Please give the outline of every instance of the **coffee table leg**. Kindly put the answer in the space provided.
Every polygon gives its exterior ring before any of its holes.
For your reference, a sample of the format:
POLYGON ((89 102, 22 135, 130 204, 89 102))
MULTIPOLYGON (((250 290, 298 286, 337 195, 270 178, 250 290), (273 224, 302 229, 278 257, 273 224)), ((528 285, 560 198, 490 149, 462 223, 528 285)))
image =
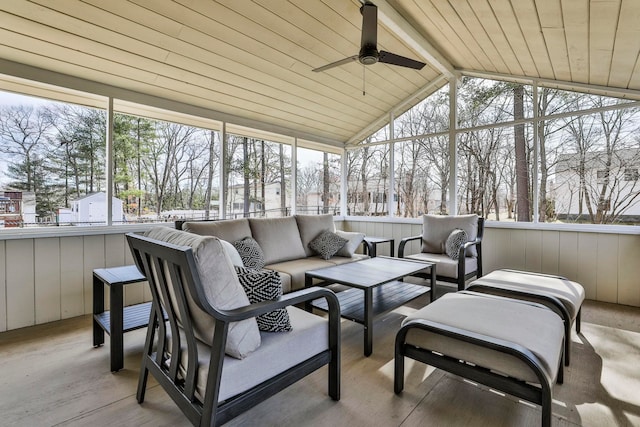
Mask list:
POLYGON ((364 296, 364 355, 368 357, 372 354, 373 326, 373 289, 370 287, 364 290, 365 295, 364 296))
POLYGON ((431 290, 430 297, 432 303, 436 298, 435 299, 436 287, 436 266, 437 265, 433 264, 430 269, 431 274, 430 275, 430 280, 431 290))

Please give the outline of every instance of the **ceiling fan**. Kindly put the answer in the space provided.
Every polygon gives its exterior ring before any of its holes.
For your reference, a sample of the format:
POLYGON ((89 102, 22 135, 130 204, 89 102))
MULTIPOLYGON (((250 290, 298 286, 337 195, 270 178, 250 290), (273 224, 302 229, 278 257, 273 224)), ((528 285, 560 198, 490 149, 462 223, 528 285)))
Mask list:
POLYGON ((419 70, 423 68, 426 64, 416 60, 385 51, 379 51, 377 48, 377 6, 369 1, 364 1, 360 9, 363 19, 361 41, 361 47, 359 53, 357 54, 312 70, 315 72, 321 72, 331 68, 343 65, 354 61, 358 61, 364 65, 371 65, 379 62, 419 70))

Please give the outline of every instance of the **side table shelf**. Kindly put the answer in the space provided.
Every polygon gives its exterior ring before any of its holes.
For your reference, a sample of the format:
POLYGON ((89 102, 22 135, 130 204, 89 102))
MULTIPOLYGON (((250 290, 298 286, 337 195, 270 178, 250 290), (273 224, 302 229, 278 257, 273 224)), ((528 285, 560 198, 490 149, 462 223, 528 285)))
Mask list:
MULTIPOLYGON (((124 333, 145 327, 148 325, 152 303, 148 302, 125 307, 123 309, 123 325, 122 332, 124 333)), ((111 314, 109 310, 98 314, 94 314, 94 318, 100 325, 107 334, 111 335, 111 330, 110 326, 111 314)))

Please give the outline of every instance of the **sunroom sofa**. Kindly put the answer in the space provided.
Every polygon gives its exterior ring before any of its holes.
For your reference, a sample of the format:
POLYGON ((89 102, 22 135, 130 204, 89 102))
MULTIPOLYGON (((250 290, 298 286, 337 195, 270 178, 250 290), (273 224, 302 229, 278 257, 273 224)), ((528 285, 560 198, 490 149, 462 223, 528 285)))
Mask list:
MULTIPOLYGON (((282 280, 283 294, 304 288, 306 271, 357 261, 369 257, 355 252, 365 236, 361 233, 336 230, 332 214, 326 215, 298 215, 280 218, 248 218, 214 221, 191 221, 175 223, 177 228, 196 234, 215 237, 232 244, 248 237, 254 238, 264 256, 264 268, 278 272, 282 280), (328 230, 348 241, 335 255, 326 260, 309 246, 320 234, 328 230)), ((237 260, 233 264, 238 262, 235 254, 230 257, 237 260)), ((231 245, 224 245, 232 252, 231 245)))

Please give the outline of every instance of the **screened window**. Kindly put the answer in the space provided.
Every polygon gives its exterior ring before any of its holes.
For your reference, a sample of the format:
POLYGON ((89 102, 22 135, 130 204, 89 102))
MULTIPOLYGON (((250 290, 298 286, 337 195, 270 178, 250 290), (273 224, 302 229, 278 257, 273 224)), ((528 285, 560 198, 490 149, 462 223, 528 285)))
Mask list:
POLYGON ((296 212, 300 214, 319 214, 330 213, 336 215, 340 214, 341 165, 340 163, 341 157, 336 154, 306 148, 298 147, 297 152, 297 189, 296 212))

